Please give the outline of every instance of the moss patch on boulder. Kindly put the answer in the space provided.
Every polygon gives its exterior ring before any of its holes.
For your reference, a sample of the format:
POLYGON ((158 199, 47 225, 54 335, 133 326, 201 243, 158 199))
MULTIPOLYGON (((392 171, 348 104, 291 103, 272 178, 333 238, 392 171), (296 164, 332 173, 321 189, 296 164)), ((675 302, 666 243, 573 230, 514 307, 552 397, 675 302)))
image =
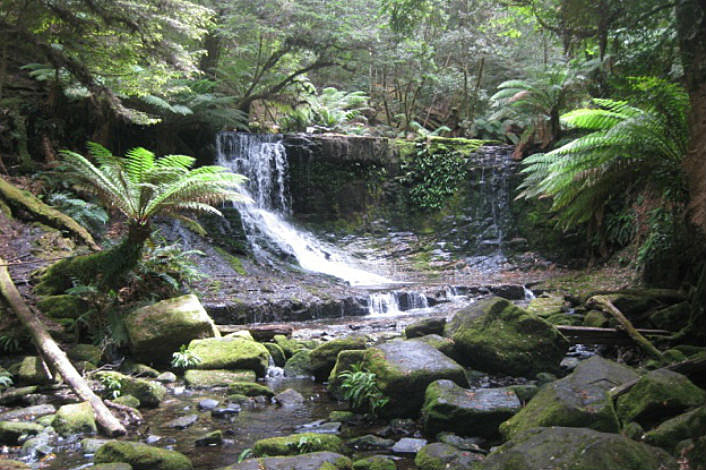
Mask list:
POLYGON ((193 470, 192 462, 184 455, 178 452, 151 446, 142 443, 123 441, 109 441, 98 449, 95 455, 94 462, 99 463, 103 463, 124 462, 130 464, 134 470, 193 470))
POLYGON ((246 369, 253 370, 258 377, 264 377, 269 361, 270 355, 266 347, 256 342, 239 338, 215 338, 211 339, 192 340, 188 348, 202 360, 195 368, 202 369, 246 369))
POLYGON ((65 437, 71 435, 80 433, 89 434, 95 434, 97 430, 94 414, 90 403, 86 402, 75 404, 62 405, 57 411, 52 421, 52 426, 60 435, 65 437))
POLYGON ((259 440, 254 444, 253 449, 254 454, 258 456, 279 456, 292 455, 323 451, 336 452, 340 453, 344 451, 344 445, 342 440, 338 436, 326 434, 306 433, 302 433, 279 437, 273 437, 259 440))
POLYGON ((326 342, 320 345, 311 351, 309 358, 311 369, 318 380, 322 380, 328 377, 336 362, 337 357, 339 353, 344 350, 362 350, 366 348, 366 337, 359 335, 336 339, 326 342))
POLYGON ((9 369, 11 373, 13 373, 15 383, 19 385, 46 385, 52 383, 51 379, 45 370, 41 359, 37 356, 27 356, 20 362, 12 365, 9 369))
POLYGON ((647 432, 644 437, 644 441, 648 444, 663 448, 668 451, 673 453, 676 449, 679 443, 687 439, 694 439, 700 436, 706 435, 706 405, 695 409, 672 418, 660 424, 658 427, 647 432))
POLYGON ((252 382, 237 382, 229 384, 228 392, 231 394, 235 394, 244 395, 249 397, 258 396, 265 396, 269 398, 274 396, 274 392, 267 386, 252 382))
POLYGON ((189 386, 197 388, 205 388, 217 386, 227 386, 235 382, 254 382, 256 378, 255 372, 251 370, 206 370, 190 369, 185 372, 184 379, 189 386))
POLYGON ((433 443, 423 447, 416 455, 414 461, 419 470, 444 470, 448 469, 461 470, 474 470, 476 463, 483 461, 483 455, 471 452, 463 451, 450 445, 443 443, 433 443))
POLYGON ((383 456, 372 456, 361 459, 354 461, 352 466, 353 470, 396 470, 396 466, 395 462, 391 458, 383 456))
POLYGON ((306 349, 295 351, 294 355, 287 360, 284 367, 284 374, 288 377, 300 377, 313 375, 313 371, 310 359, 311 351, 306 349))
POLYGON ((102 358, 102 350, 97 346, 90 344, 76 344, 67 351, 67 355, 71 360, 76 362, 85 361, 96 365, 100 363, 102 358))
POLYGON ((274 343, 261 343, 265 346, 273 360, 275 366, 279 367, 283 367, 286 362, 286 357, 284 352, 282 348, 278 344, 274 343))
POLYGON ((120 390, 121 394, 127 394, 132 395, 140 401, 141 406, 151 408, 157 407, 164 398, 166 394, 166 390, 164 386, 158 382, 135 377, 127 376, 118 372, 108 371, 102 371, 95 374, 99 378, 106 376, 110 376, 112 380, 120 383, 120 390))
POLYGON ((35 435, 39 433, 44 429, 41 425, 34 423, 4 421, 0 421, 0 444, 13 446, 17 445, 20 438, 25 435, 35 435))
POLYGON ((58 319, 75 319, 87 311, 89 307, 86 301, 76 296, 67 294, 45 296, 40 298, 37 302, 37 306, 41 312, 51 318, 58 319))

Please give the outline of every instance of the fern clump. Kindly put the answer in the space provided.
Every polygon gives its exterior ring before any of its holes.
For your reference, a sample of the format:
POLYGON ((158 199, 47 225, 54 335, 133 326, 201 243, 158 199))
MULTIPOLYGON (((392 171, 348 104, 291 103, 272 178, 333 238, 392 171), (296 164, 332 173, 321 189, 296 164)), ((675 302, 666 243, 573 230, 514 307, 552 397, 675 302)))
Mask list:
POLYGON ((376 378, 376 374, 368 371, 360 364, 354 364, 351 369, 340 374, 343 381, 341 385, 343 392, 344 399, 348 401, 351 407, 355 410, 360 410, 368 412, 373 416, 377 416, 389 401, 389 398, 384 395, 377 385, 376 378))

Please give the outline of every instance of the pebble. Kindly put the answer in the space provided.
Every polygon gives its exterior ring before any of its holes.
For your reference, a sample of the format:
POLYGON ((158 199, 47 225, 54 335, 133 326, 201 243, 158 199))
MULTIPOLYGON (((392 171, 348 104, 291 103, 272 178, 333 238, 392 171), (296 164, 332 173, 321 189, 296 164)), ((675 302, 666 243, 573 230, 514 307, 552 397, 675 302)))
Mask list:
POLYGON ((219 404, 220 403, 218 400, 212 399, 204 399, 200 401, 199 400, 198 407, 200 410, 212 410, 216 408, 219 404))

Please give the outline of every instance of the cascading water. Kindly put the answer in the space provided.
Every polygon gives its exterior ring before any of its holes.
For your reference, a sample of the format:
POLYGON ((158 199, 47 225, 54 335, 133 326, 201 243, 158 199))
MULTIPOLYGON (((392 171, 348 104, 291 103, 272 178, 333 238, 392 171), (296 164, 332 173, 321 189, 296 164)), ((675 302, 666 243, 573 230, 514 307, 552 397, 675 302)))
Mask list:
POLYGON ((287 188, 287 162, 285 149, 277 135, 257 135, 224 131, 217 134, 217 163, 249 178, 247 185, 242 191, 254 201, 249 204, 241 204, 237 206, 241 216, 246 234, 255 254, 258 258, 273 261, 270 252, 293 257, 305 270, 327 274, 344 280, 353 285, 371 285, 392 284, 391 280, 358 267, 336 248, 322 242, 312 235, 297 229, 284 219, 291 213, 290 197, 287 188))

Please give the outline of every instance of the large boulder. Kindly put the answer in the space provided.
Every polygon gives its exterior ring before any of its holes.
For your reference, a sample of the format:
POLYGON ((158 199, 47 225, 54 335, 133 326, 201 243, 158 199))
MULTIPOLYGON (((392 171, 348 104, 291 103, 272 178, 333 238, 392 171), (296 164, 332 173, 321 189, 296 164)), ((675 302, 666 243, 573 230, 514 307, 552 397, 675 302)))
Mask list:
POLYGON ((312 433, 302 433, 279 437, 273 437, 257 440, 253 446, 253 453, 257 456, 279 456, 294 455, 304 453, 324 451, 335 452, 342 452, 345 450, 343 442, 338 436, 332 435, 312 433))
POLYGON ((456 356, 463 364, 485 372, 518 376, 533 376, 540 372, 558 372, 560 362, 568 348, 569 344, 565 337, 552 325, 501 298, 493 297, 479 301, 456 313, 450 322, 445 326, 445 335, 455 340, 456 356))
POLYGON ((439 442, 427 445, 420 450, 416 455, 414 461, 415 465, 421 470, 442 470, 446 469, 463 470, 474 470, 477 463, 483 460, 482 454, 465 451, 444 443, 439 442))
POLYGON ((266 347, 259 343, 240 338, 212 338, 191 341, 188 348, 202 360, 195 368, 202 369, 247 369, 255 371, 257 377, 264 377, 269 361, 270 355, 266 347))
POLYGON ((541 469, 582 470, 645 470, 651 469, 676 470, 680 467, 673 458, 663 450, 640 443, 618 434, 600 432, 584 428, 556 427, 540 427, 522 432, 487 456, 483 463, 476 466, 477 470, 518 470, 541 469))
POLYGON ((158 382, 140 378, 128 376, 114 371, 101 371, 96 374, 98 378, 109 377, 112 382, 120 384, 120 393, 124 395, 126 394, 131 395, 138 399, 141 405, 148 408, 152 408, 157 407, 164 398, 166 394, 166 389, 162 384, 158 382))
POLYGON ((154 304, 137 309, 126 317, 125 324, 129 338, 131 351, 136 360, 140 361, 158 363, 169 363, 172 358, 172 354, 184 345, 195 339, 219 337, 220 333, 195 295, 186 295, 180 297, 164 300, 154 304))
POLYGON ((41 358, 37 356, 25 356, 21 362, 13 364, 9 369, 14 376, 15 383, 19 385, 43 385, 50 384, 52 380, 46 371, 41 358))
POLYGON ((99 448, 95 455, 94 460, 95 463, 105 463, 122 462, 130 464, 134 470, 193 470, 192 462, 184 455, 175 451, 160 448, 141 443, 126 441, 109 441, 99 448))
POLYGON ((83 402, 81 403, 64 405, 59 408, 52 421, 52 426, 58 434, 65 437, 71 435, 80 433, 91 434, 95 434, 97 429, 93 410, 89 402, 83 402))
POLYGON ((283 368, 284 374, 287 377, 310 377, 313 375, 313 371, 310 360, 311 350, 303 349, 295 352, 286 362, 283 368))
POLYGON ((619 417, 625 424, 633 420, 647 429, 666 418, 672 417, 685 411, 690 408, 703 405, 706 400, 706 392, 692 383, 686 376, 666 369, 657 369, 646 374, 627 392, 619 397, 616 403, 616 409, 619 417))
POLYGON ((361 335, 355 335, 326 342, 313 349, 309 357, 311 370, 318 381, 327 378, 335 364, 339 352, 346 350, 361 350, 366 348, 366 338, 361 335))
POLYGON ((344 350, 339 353, 335 364, 328 378, 328 390, 337 400, 343 400, 343 391, 341 387, 343 380, 340 376, 343 372, 352 370, 353 365, 362 363, 364 358, 365 352, 364 350, 344 350))
POLYGON ((517 412, 521 408, 521 404, 514 391, 506 388, 482 388, 470 390, 460 387, 450 380, 439 380, 430 384, 426 389, 425 400, 422 411, 424 430, 427 435, 434 436, 441 431, 450 431, 460 435, 490 437, 497 434, 498 426, 517 412))
POLYGON ((424 396, 427 386, 434 381, 442 379, 448 379, 463 387, 468 385, 463 367, 431 346, 421 341, 408 340, 410 341, 392 341, 366 350, 363 362, 365 368, 376 375, 376 382, 381 392, 390 399, 383 411, 386 416, 411 417, 417 415, 424 400, 424 396))
POLYGON ((186 384, 195 388, 206 388, 220 386, 227 386, 235 382, 253 382, 257 379, 255 373, 251 370, 206 370, 190 369, 185 372, 184 377, 186 384))
POLYGON ((612 388, 640 377, 630 368, 602 358, 597 355, 580 363, 571 375, 561 379, 544 385, 520 412, 501 425, 501 433, 508 439, 514 437, 518 432, 540 426, 584 427, 606 432, 619 432, 620 426, 608 391, 612 388))
POLYGON ((674 452, 680 442, 689 439, 695 439, 706 434, 706 405, 700 407, 672 418, 662 423, 657 427, 647 432, 643 438, 646 443, 674 452))
POLYGON ((40 424, 23 422, 0 421, 0 444, 14 446, 18 444, 21 436, 26 435, 35 435, 41 432, 44 428, 40 424))
POLYGON ((247 459, 242 462, 233 464, 219 470, 351 470, 352 466, 351 460, 343 455, 333 452, 323 451, 325 452, 316 452, 293 456, 270 457, 247 459))
POLYGON ((442 335, 446 323, 446 319, 442 317, 443 318, 426 318, 413 323, 409 325, 405 328, 405 335, 407 339, 410 339, 427 335, 434 334, 442 335))
POLYGON ((102 358, 103 352, 99 347, 91 344, 76 344, 66 351, 68 358, 75 362, 89 362, 95 365, 99 364, 102 358))

